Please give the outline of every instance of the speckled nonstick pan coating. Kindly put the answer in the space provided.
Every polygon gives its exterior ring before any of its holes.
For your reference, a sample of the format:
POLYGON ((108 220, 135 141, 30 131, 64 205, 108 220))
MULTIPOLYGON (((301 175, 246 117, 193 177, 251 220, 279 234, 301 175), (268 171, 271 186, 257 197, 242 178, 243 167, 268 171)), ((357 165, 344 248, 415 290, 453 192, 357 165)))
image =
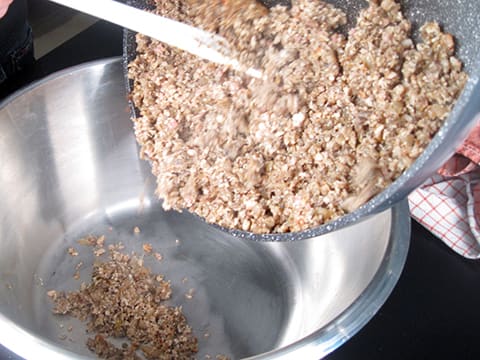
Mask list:
MULTIPOLYGON (((326 224, 303 231, 280 234, 255 234, 239 230, 221 229, 238 237, 256 241, 294 241, 318 236, 352 224, 388 208, 407 197, 409 193, 419 186, 429 177, 450 157, 454 154, 455 150, 467 136, 469 132, 478 121, 480 110, 480 85, 479 81, 480 71, 480 32, 477 27, 480 22, 480 1, 446 0, 407 0, 400 1, 405 16, 412 22, 415 39, 418 27, 426 21, 438 21, 444 30, 455 36, 457 44, 457 56, 462 60, 469 75, 469 80, 463 92, 449 116, 440 130, 419 158, 392 184, 365 204, 353 212, 326 224)), ((130 93, 131 83, 127 77, 127 65, 135 56, 136 46, 135 35, 132 31, 124 30, 124 50, 123 57, 126 88, 130 93)), ((367 6, 367 2, 358 0, 327 0, 345 11, 349 19, 349 24, 353 24, 360 8, 367 6)), ((127 0, 129 5, 148 10, 153 4, 149 0, 127 0)), ((265 0, 265 4, 269 6, 281 3, 285 5, 285 0, 265 0)), ((137 110, 131 102, 130 105, 132 115, 136 116, 137 110)))

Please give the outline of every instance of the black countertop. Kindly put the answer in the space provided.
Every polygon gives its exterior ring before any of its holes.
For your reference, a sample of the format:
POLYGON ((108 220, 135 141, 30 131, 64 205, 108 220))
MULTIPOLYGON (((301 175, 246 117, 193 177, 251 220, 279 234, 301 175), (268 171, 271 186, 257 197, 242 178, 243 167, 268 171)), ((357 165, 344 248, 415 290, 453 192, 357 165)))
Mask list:
MULTIPOLYGON (((373 319, 356 335, 345 344, 327 357, 328 360, 365 359, 480 359, 480 347, 476 345, 479 337, 477 330, 480 325, 480 261, 467 260, 456 254, 417 223, 413 222, 410 248, 404 270, 397 285, 389 298, 373 319)), ((61 69, 96 59, 122 55, 122 29, 100 21, 40 59, 31 73, 15 87, 21 86, 61 69)), ((4 350, 0 351, 0 358, 13 358, 4 350)))

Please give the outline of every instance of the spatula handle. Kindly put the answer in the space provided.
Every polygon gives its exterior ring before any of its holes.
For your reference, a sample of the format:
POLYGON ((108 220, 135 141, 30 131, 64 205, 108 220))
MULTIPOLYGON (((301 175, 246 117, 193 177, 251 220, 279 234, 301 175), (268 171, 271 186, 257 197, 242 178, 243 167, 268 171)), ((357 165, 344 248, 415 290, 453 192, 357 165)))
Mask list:
POLYGON ((217 63, 231 65, 234 67, 239 67, 237 61, 228 57, 228 44, 224 38, 180 22, 176 21, 111 0, 49 0, 51 1, 93 16, 143 34, 193 54, 207 60, 217 63))

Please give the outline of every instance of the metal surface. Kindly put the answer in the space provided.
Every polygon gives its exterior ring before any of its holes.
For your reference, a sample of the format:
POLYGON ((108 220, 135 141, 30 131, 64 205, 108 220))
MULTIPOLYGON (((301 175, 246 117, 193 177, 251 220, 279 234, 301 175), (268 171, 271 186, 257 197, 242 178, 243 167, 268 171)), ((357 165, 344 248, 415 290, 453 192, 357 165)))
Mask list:
MULTIPOLYGON (((357 222, 373 214, 381 212, 402 200, 412 191, 419 186, 434 173, 454 154, 455 150, 461 144, 475 124, 479 122, 480 104, 480 46, 480 33, 477 26, 480 21, 480 1, 444 0, 405 0, 400 2, 405 15, 413 24, 413 35, 417 39, 418 26, 428 21, 438 21, 445 31, 452 33, 457 41, 457 54, 463 62, 470 77, 464 90, 447 120, 421 156, 391 185, 364 205, 353 212, 334 221, 305 231, 282 234, 272 234, 260 235, 238 230, 221 229, 235 236, 257 241, 291 241, 305 239, 321 235, 357 222)), ((326 0, 346 11, 350 20, 349 26, 353 25, 359 10, 366 5, 366 1, 360 0, 326 0)), ((131 32, 126 31, 124 37, 124 66, 135 57, 135 38, 131 32)), ((144 0, 129 0, 132 6, 144 8, 148 2, 144 0)), ((280 3, 285 4, 287 0, 263 0, 270 6, 280 3)), ((132 85, 127 79, 127 90, 132 85)), ((132 104, 132 113, 137 111, 132 104)))
POLYGON ((68 290, 79 288, 80 281, 89 279, 88 266, 93 260, 90 251, 75 242, 86 234, 105 234, 108 242, 124 242, 127 250, 142 253, 142 244, 148 242, 165 257, 161 262, 145 257, 146 264, 155 272, 162 273, 173 283, 173 303, 182 306, 200 342, 200 359, 207 355, 225 354, 234 359, 253 357, 257 359, 317 359, 335 349, 357 332, 375 313, 384 302, 398 280, 408 249, 410 226, 407 205, 404 201, 393 208, 350 227, 318 237, 302 241, 269 243, 244 241, 212 227, 188 213, 164 212, 153 192, 156 185, 147 162, 139 160, 125 95, 121 61, 113 59, 69 69, 53 76, 13 96, 0 105, 0 320, 0 343, 26 359, 58 359, 91 356, 84 345, 85 335, 83 324, 50 314, 51 304, 46 294, 49 289, 68 290), (79 281, 74 279, 75 265, 81 260, 86 264, 79 281), (67 248, 73 245, 79 252, 78 258, 67 255, 67 248), (189 300, 183 295, 194 288, 194 297, 189 300), (142 230, 138 235, 132 231, 136 225, 142 230), (72 324, 73 332, 65 331, 72 324))

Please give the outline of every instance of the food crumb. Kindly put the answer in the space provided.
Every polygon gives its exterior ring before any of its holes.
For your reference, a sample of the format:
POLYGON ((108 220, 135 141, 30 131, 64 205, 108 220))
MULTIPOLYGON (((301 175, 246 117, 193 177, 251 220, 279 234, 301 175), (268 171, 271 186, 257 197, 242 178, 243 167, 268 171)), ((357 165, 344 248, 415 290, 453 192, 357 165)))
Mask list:
POLYGON ((144 243, 142 247, 144 252, 147 253, 151 253, 153 248, 151 244, 149 243, 144 243))
POLYGON ((88 236, 82 238, 78 240, 77 241, 78 244, 86 246, 93 246, 97 243, 97 239, 96 237, 92 235, 88 235, 88 236))
POLYGON ((227 355, 220 354, 218 355, 216 355, 216 360, 229 360, 229 357, 225 356, 227 355))
POLYGON ((135 226, 133 230, 133 231, 135 234, 139 234, 140 232, 140 228, 137 226, 135 226))
POLYGON ((63 341, 67 339, 67 335, 63 334, 62 334, 58 336, 59 339, 63 341))
POLYGON ((102 255, 106 253, 106 250, 103 248, 98 248, 94 250, 94 254, 96 257, 100 257, 102 255))
MULTIPOLYGON (((170 282, 166 280, 162 274, 154 274, 143 265, 143 260, 134 253, 130 255, 120 251, 124 246, 120 243, 108 246, 108 258, 94 262, 90 282, 81 284, 79 290, 68 292, 49 290, 46 295, 53 301, 54 306, 52 312, 59 315, 70 315, 86 323, 88 333, 93 334, 87 341, 87 347, 99 357, 107 359, 141 359, 140 354, 147 359, 169 358, 190 359, 198 352, 198 341, 180 307, 168 305, 165 301, 171 299, 172 289, 170 282), (126 344, 118 348, 110 340, 114 338, 127 338, 126 344)), ((97 256, 104 248, 94 247, 91 251, 97 256)), ((67 331, 71 332, 74 328, 70 326, 67 331)), ((62 339, 66 339, 67 335, 62 335, 62 339)))
POLYGON ((105 240, 105 236, 103 235, 99 237, 98 237, 96 241, 96 246, 99 247, 103 247, 104 245, 105 240))
POLYGON ((69 247, 68 250, 68 254, 72 256, 77 256, 79 255, 78 251, 73 248, 74 247, 69 247))
POLYGON ((156 252, 152 255, 156 258, 157 261, 161 261, 163 258, 163 257, 160 253, 156 252))

